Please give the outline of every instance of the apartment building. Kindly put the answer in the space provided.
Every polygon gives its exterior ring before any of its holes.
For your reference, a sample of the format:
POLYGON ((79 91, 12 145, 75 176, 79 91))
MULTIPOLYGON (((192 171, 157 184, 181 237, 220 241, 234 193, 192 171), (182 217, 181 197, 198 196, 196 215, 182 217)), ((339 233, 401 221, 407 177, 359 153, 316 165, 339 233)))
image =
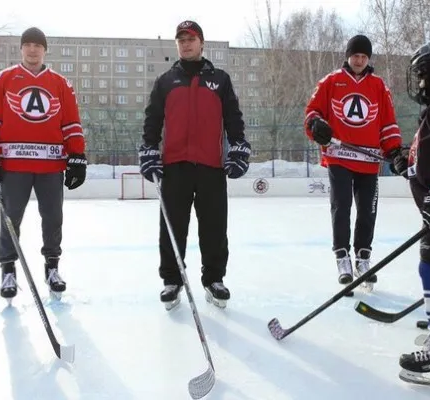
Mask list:
MULTIPOLYGON (((77 94, 81 110, 81 116, 89 151, 95 154, 93 161, 124 162, 133 160, 118 159, 129 151, 131 159, 135 159, 135 151, 141 141, 142 127, 145 106, 156 77, 168 69, 178 59, 175 40, 155 39, 87 38, 83 37, 48 37, 48 51, 45 61, 48 66, 68 78, 73 85, 77 94), (106 159, 106 154, 117 156, 116 160, 106 159)), ((261 50, 245 48, 230 48, 228 42, 214 41, 205 41, 204 56, 213 62, 216 67, 222 68, 229 72, 235 89, 240 101, 251 142, 256 141, 258 137, 260 124, 257 109, 261 101, 263 55, 261 50)), ((0 70, 20 62, 20 36, 0 36, 0 70)))

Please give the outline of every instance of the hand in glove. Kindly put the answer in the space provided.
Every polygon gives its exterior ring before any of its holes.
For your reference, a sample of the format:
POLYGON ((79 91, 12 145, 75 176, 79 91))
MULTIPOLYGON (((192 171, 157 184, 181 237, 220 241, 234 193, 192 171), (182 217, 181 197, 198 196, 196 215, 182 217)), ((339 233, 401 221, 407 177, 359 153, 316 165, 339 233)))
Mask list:
POLYGON ((308 127, 311 131, 314 139, 318 144, 325 146, 329 146, 333 135, 332 129, 331 128, 326 121, 318 117, 309 120, 308 127))
POLYGON ((390 170, 394 173, 398 175, 402 176, 406 179, 408 179, 408 165, 409 149, 400 147, 391 151, 387 156, 393 161, 390 165, 390 170))
POLYGON ((245 140, 241 141, 238 141, 232 144, 228 152, 224 167, 228 177, 232 179, 236 179, 242 177, 247 171, 249 167, 249 157, 251 153, 251 147, 249 143, 245 140))
POLYGON ((66 168, 64 185, 70 190, 75 189, 83 184, 85 180, 86 176, 87 160, 85 154, 70 154, 67 159, 67 163, 66 168))
POLYGON ((153 182, 153 174, 155 173, 158 179, 162 179, 163 175, 163 166, 160 153, 159 146, 157 145, 148 145, 142 144, 139 149, 140 172, 148 181, 153 182))

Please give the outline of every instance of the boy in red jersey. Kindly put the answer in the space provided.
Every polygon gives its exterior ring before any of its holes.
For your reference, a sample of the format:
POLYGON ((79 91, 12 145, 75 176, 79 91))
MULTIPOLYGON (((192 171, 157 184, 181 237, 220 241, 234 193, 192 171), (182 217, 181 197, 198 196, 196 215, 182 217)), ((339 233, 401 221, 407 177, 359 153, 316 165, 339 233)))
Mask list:
MULTIPOLYGON (((333 137, 372 151, 381 152, 385 157, 394 158, 401 153, 401 135, 396 121, 393 103, 390 92, 381 78, 373 74, 373 68, 368 64, 372 53, 371 41, 365 35, 358 35, 351 38, 347 45, 345 62, 342 68, 331 73, 320 81, 306 108, 305 126, 307 136, 322 146, 322 165, 328 168, 333 236, 333 248, 336 258, 339 275, 339 284, 350 284, 353 279, 352 265, 349 253, 351 232, 350 223, 350 214, 353 197, 357 208, 357 216, 354 233, 355 275, 360 276, 369 269, 369 265, 376 218, 378 197, 378 179, 379 161, 361 153, 349 150, 340 146, 329 144, 333 137)), ((370 291, 377 279, 375 275, 370 277, 366 285, 370 291)))
MULTIPOLYGON (((22 34, 21 43, 22 63, 6 69, 0 72, 0 134, 1 160, 1 179, 2 195, 5 212, 9 216, 18 235, 23 216, 33 188, 35 192, 42 221, 43 246, 41 252, 45 259, 45 278, 51 292, 58 295, 66 289, 66 284, 58 274, 58 263, 61 252, 63 213, 63 183, 70 189, 75 189, 84 182, 86 174, 85 144, 74 90, 64 77, 49 69, 43 64, 47 46, 46 37, 40 29, 33 27, 28 29, 22 34)), ((18 256, 6 226, 2 220, 0 239, 0 258, 2 273, 1 296, 10 299, 16 296, 17 291, 15 262, 18 256)))

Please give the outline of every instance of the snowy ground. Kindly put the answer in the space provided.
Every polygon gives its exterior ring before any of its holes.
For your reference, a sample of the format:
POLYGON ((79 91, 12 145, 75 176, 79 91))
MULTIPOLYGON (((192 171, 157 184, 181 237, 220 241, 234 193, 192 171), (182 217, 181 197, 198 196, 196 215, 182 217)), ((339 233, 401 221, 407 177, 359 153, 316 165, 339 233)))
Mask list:
MULTIPOLYGON (((354 303, 360 298, 378 307, 398 311, 420 298, 421 292, 417 269, 418 249, 417 244, 379 272, 379 281, 373 294, 357 293, 355 297, 342 299, 281 342, 276 342, 267 331, 267 321, 276 316, 288 328, 340 290, 332 254, 328 199, 273 198, 253 199, 234 199, 230 201, 229 233, 231 254, 226 282, 233 296, 225 311, 206 304, 200 281, 200 264, 195 217, 191 222, 187 258, 188 274, 216 368, 217 381, 207 400, 232 400, 387 399, 391 400, 428 399, 430 388, 408 385, 398 379, 398 358, 401 353, 415 350, 414 337, 423 332, 414 327, 416 320, 425 317, 422 309, 389 326, 367 320, 353 310, 354 303)), ((3 338, 0 342, 0 400, 56 400, 71 399, 94 400, 177 400, 188 399, 187 382, 205 370, 207 366, 186 297, 178 309, 168 314, 158 300, 162 282, 158 276, 158 204, 157 200, 137 201, 79 201, 65 202, 64 251, 60 271, 70 287, 61 304, 54 304, 49 301, 43 279, 43 260, 40 254, 40 222, 35 201, 30 203, 22 227, 22 247, 55 331, 62 344, 76 344, 76 361, 72 366, 56 359, 41 322, 22 271, 18 270, 21 289, 12 307, 0 309, 0 323, 3 338)), ((420 218, 410 199, 381 199, 374 246, 374 262, 378 262, 421 228, 420 218)))

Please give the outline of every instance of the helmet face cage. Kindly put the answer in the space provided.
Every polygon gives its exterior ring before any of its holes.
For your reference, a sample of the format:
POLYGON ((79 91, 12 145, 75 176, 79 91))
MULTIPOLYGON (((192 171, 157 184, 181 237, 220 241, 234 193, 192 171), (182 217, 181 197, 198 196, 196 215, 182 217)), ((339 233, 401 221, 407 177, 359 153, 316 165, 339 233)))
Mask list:
POLYGON ((407 81, 407 91, 410 98, 417 103, 423 105, 430 105, 430 46, 426 44, 416 51, 412 57, 410 64, 407 69, 406 79, 407 81))

